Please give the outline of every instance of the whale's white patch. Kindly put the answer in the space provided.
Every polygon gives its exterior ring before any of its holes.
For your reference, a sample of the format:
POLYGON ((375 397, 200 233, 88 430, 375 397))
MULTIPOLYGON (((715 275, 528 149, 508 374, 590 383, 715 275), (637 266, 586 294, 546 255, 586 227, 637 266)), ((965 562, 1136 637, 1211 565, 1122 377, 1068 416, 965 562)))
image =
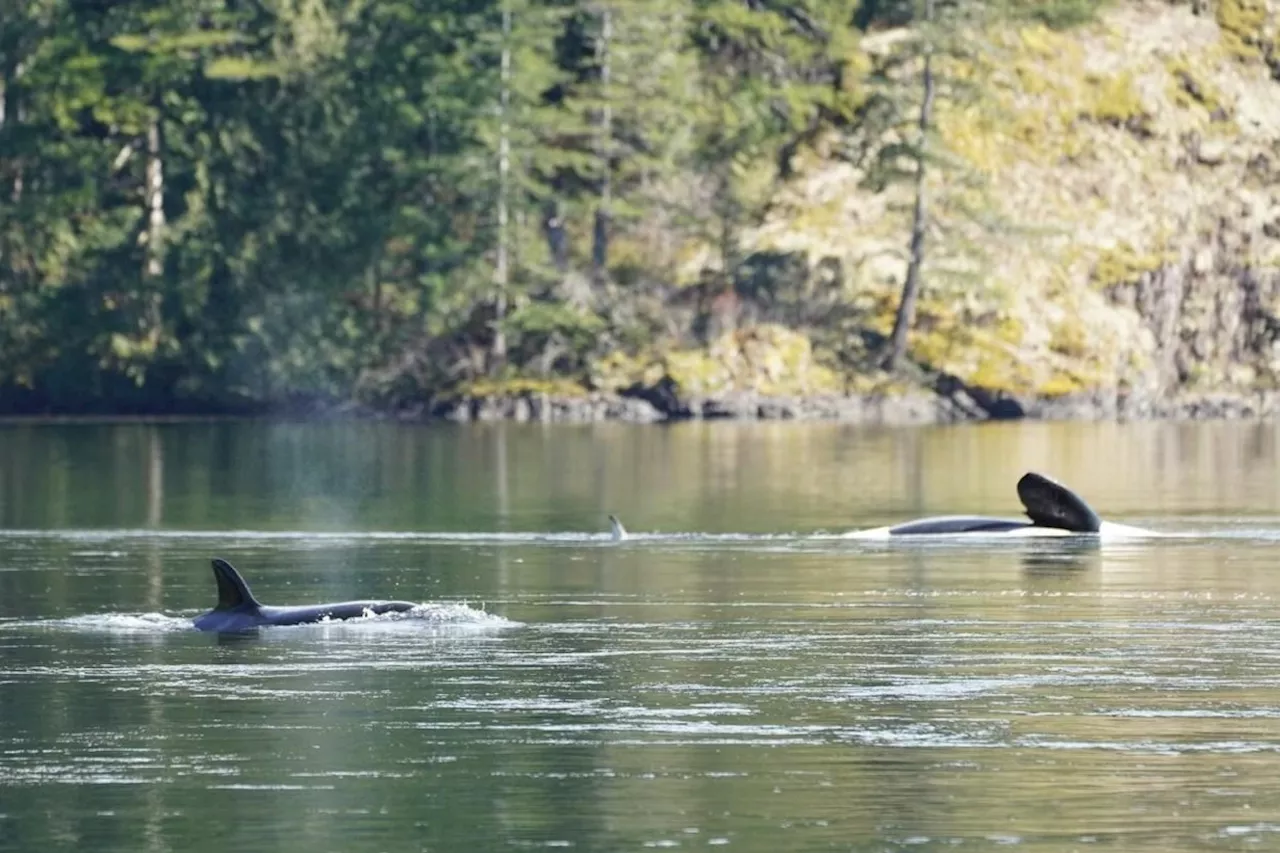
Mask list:
POLYGON ((1150 538, 1157 538, 1167 535, 1162 533, 1142 528, 1104 521, 1101 523, 1098 535, 1103 541, 1114 541, 1127 539, 1150 538))
POLYGON ((857 531, 852 531, 841 534, 839 534, 839 538, 846 539, 886 539, 890 538, 890 526, 880 527, 857 531))

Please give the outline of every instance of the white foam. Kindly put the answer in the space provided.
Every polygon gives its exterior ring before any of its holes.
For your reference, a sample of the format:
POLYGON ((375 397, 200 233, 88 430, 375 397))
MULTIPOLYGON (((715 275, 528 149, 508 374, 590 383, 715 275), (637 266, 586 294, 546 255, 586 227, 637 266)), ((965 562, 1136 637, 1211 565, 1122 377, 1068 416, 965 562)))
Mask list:
MULTIPOLYGON (((370 613, 350 620, 329 620, 292 627, 351 625, 398 625, 408 628, 416 627, 473 629, 493 629, 519 627, 520 623, 463 603, 423 603, 406 612, 370 613)), ((195 630, 190 616, 176 616, 158 613, 107 613, 39 620, 19 620, 0 623, 0 630, 57 630, 86 633, 131 634, 152 634, 195 630)))
POLYGON ((1101 524, 1098 536, 1105 541, 1110 541, 1130 539, 1155 538, 1163 538, 1171 535, 1138 527, 1103 521, 1101 524))
POLYGON ((130 634, 154 634, 192 629, 191 619, 158 613, 100 613, 61 618, 36 620, 21 620, 0 624, 0 629, 37 629, 87 633, 130 634))

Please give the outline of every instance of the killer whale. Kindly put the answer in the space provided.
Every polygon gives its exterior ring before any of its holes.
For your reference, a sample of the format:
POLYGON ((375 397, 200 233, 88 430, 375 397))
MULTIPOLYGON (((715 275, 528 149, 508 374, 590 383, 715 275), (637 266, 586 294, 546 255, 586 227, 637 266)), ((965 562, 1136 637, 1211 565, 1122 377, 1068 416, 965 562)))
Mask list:
POLYGON ((262 604, 254 597, 247 584, 236 569, 227 561, 214 557, 211 564, 217 587, 218 601, 213 609, 193 620, 194 627, 201 631, 224 632, 246 631, 266 626, 283 626, 307 624, 330 620, 345 620, 373 614, 409 611, 418 605, 403 601, 353 601, 301 606, 271 606, 262 604))
POLYGON ((1009 518, 957 515, 929 517, 889 526, 842 534, 847 538, 879 538, 905 536, 951 535, 1056 536, 1082 535, 1121 536, 1152 536, 1157 534, 1138 528, 1105 522, 1082 498, 1066 486, 1047 476, 1036 472, 1027 472, 1017 482, 1017 493, 1028 518, 1009 518))
POLYGON ((611 514, 608 517, 610 524, 610 536, 613 542, 618 542, 625 541, 628 537, 628 533, 620 520, 615 515, 611 514))

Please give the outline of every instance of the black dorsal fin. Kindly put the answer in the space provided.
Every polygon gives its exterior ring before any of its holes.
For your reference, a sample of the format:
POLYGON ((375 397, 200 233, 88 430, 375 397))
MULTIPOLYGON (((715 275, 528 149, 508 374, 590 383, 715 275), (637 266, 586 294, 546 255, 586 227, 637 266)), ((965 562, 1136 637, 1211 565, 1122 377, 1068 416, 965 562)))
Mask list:
POLYGON ((261 606, 252 594, 247 584, 235 568, 229 562, 215 557, 211 562, 217 585, 218 602, 214 610, 228 610, 246 606, 257 608, 261 606))
POLYGON ((1101 519, 1087 503, 1068 488, 1046 476, 1033 472, 1028 472, 1018 481, 1017 492, 1028 516, 1036 525, 1083 533, 1095 533, 1100 530, 1101 519))

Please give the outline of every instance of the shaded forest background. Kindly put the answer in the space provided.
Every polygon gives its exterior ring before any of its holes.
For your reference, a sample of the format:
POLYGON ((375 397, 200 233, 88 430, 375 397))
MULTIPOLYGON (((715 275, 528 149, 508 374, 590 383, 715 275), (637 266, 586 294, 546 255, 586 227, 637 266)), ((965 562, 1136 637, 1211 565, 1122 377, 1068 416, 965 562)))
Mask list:
MULTIPOLYGON (((1097 0, 911 3, 902 0, 303 0, 35 1, 8 5, 0 22, 0 409, 70 411, 240 410, 300 403, 352 401, 387 409, 464 393, 527 387, 573 392, 607 384, 610 369, 644 364, 656 352, 707 349, 727 330, 757 324, 801 333, 806 355, 842 378, 877 371, 901 285, 868 307, 839 266, 752 247, 742 236, 777 212, 781 190, 813 159, 857 165, 866 192, 921 186, 926 167, 953 174, 949 214, 984 220, 980 189, 923 119, 928 98, 961 104, 984 87, 981 71, 1003 30, 1032 23, 1058 32, 1094 20, 1097 0), (936 64, 927 92, 921 69, 936 64)), ((905 262, 912 235, 905 212, 898 242, 905 262)), ((981 262, 970 260, 956 274, 981 275, 981 262)))

